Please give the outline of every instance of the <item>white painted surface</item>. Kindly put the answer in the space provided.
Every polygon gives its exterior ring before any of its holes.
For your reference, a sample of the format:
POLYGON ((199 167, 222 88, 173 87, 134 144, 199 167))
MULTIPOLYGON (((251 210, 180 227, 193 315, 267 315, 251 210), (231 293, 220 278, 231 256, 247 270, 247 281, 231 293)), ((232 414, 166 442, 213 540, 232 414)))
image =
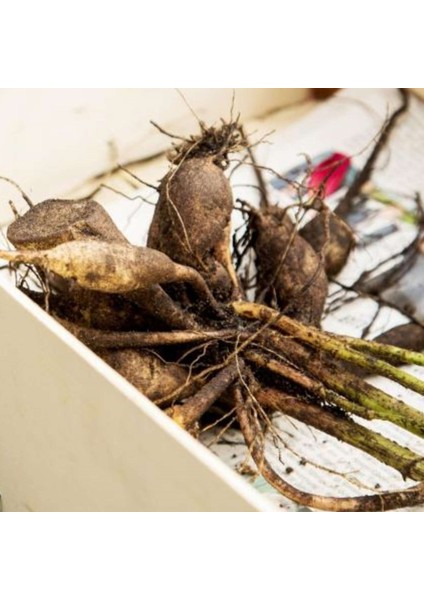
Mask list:
POLYGON ((149 401, 45 313, 7 282, 0 287, 0 318, 2 333, 0 351, 1 376, 0 421, 0 486, 4 511, 141 511, 179 510, 226 511, 266 510, 268 505, 254 490, 207 450, 177 426, 149 401))

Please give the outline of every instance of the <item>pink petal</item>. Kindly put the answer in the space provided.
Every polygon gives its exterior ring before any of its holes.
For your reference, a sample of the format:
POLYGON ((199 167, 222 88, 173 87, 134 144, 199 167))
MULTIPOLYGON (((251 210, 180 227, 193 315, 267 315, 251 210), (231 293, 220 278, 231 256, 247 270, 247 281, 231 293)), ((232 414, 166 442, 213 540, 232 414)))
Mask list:
POLYGON ((336 152, 316 166, 312 172, 309 181, 309 186, 315 190, 318 190, 322 184, 324 190, 324 197, 329 196, 340 188, 351 163, 350 158, 343 154, 336 152))

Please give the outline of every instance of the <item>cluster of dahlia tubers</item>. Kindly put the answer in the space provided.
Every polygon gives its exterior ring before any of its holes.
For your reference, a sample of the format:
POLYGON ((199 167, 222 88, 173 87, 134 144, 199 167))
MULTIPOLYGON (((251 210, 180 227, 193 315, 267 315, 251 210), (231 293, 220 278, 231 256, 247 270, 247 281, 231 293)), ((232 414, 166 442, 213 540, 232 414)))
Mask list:
POLYGON ((163 177, 146 247, 131 245, 100 204, 92 198, 77 201, 53 199, 32 206, 8 227, 7 238, 17 251, 0 251, 0 257, 12 265, 25 264, 44 282, 41 290, 23 286, 22 290, 135 386, 182 427, 197 436, 203 425, 235 419, 258 470, 276 490, 294 501, 316 509, 352 511, 387 510, 424 503, 424 458, 358 423, 354 418, 386 420, 418 436, 424 437, 424 414, 366 382, 365 373, 379 374, 423 395, 424 382, 398 367, 402 364, 424 365, 424 354, 398 347, 326 333, 319 328, 328 292, 328 277, 342 269, 355 239, 344 218, 328 209, 317 190, 309 197, 309 208, 317 214, 300 232, 287 210, 264 201, 258 209, 243 203, 247 234, 246 248, 254 255, 256 274, 254 302, 247 300, 247 286, 236 266, 240 261, 231 248, 231 218, 234 207, 232 189, 225 173, 231 154, 249 146, 238 120, 211 129, 202 124, 200 135, 180 140, 171 151, 169 172, 163 177), (291 416, 371 455, 417 483, 404 490, 347 498, 321 496, 294 488, 272 465, 267 457, 266 438, 275 411, 291 416))

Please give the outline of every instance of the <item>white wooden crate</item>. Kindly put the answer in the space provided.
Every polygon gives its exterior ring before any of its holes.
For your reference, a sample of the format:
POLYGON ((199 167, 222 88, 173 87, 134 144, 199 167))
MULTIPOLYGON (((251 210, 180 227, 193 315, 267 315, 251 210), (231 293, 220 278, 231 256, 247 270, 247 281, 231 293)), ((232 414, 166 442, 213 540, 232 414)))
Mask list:
MULTIPOLYGON (((210 452, 178 427, 128 383, 21 293, 4 276, 0 278, 0 491, 5 511, 199 510, 260 511, 272 509, 270 504, 210 452)), ((149 126, 150 117, 179 132, 193 129, 192 115, 174 90, 2 90, 0 94, 0 173, 18 181, 37 202, 49 197, 64 197, 92 177, 116 164, 163 150, 165 142, 149 126)), ((307 98, 307 89, 237 90, 237 104, 246 119, 307 98)), ((199 117, 210 121, 229 112, 232 90, 184 90, 199 117)), ((16 195, 3 183, 0 188, 0 221, 4 224, 11 218, 6 200, 16 195)))

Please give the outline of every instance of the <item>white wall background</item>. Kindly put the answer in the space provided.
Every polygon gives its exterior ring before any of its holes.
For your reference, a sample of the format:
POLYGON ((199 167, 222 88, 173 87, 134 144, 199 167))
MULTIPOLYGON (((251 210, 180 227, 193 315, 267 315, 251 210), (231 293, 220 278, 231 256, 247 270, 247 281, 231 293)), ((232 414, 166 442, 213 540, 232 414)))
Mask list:
MULTIPOLYGON (((182 133, 196 131, 196 121, 178 92, 172 89, 0 89, 0 174, 15 179, 36 202, 51 197, 65 195, 91 177, 121 162, 147 156, 169 146, 169 140, 157 132, 150 123, 151 118, 170 130, 182 133)), ((305 99, 309 93, 306 88, 292 89, 236 89, 236 110, 241 112, 245 119, 305 99)), ((199 117, 209 122, 229 116, 233 90, 228 89, 190 89, 182 91, 199 117)), ((0 183, 0 221, 10 217, 7 200, 19 197, 9 185, 0 183)))

